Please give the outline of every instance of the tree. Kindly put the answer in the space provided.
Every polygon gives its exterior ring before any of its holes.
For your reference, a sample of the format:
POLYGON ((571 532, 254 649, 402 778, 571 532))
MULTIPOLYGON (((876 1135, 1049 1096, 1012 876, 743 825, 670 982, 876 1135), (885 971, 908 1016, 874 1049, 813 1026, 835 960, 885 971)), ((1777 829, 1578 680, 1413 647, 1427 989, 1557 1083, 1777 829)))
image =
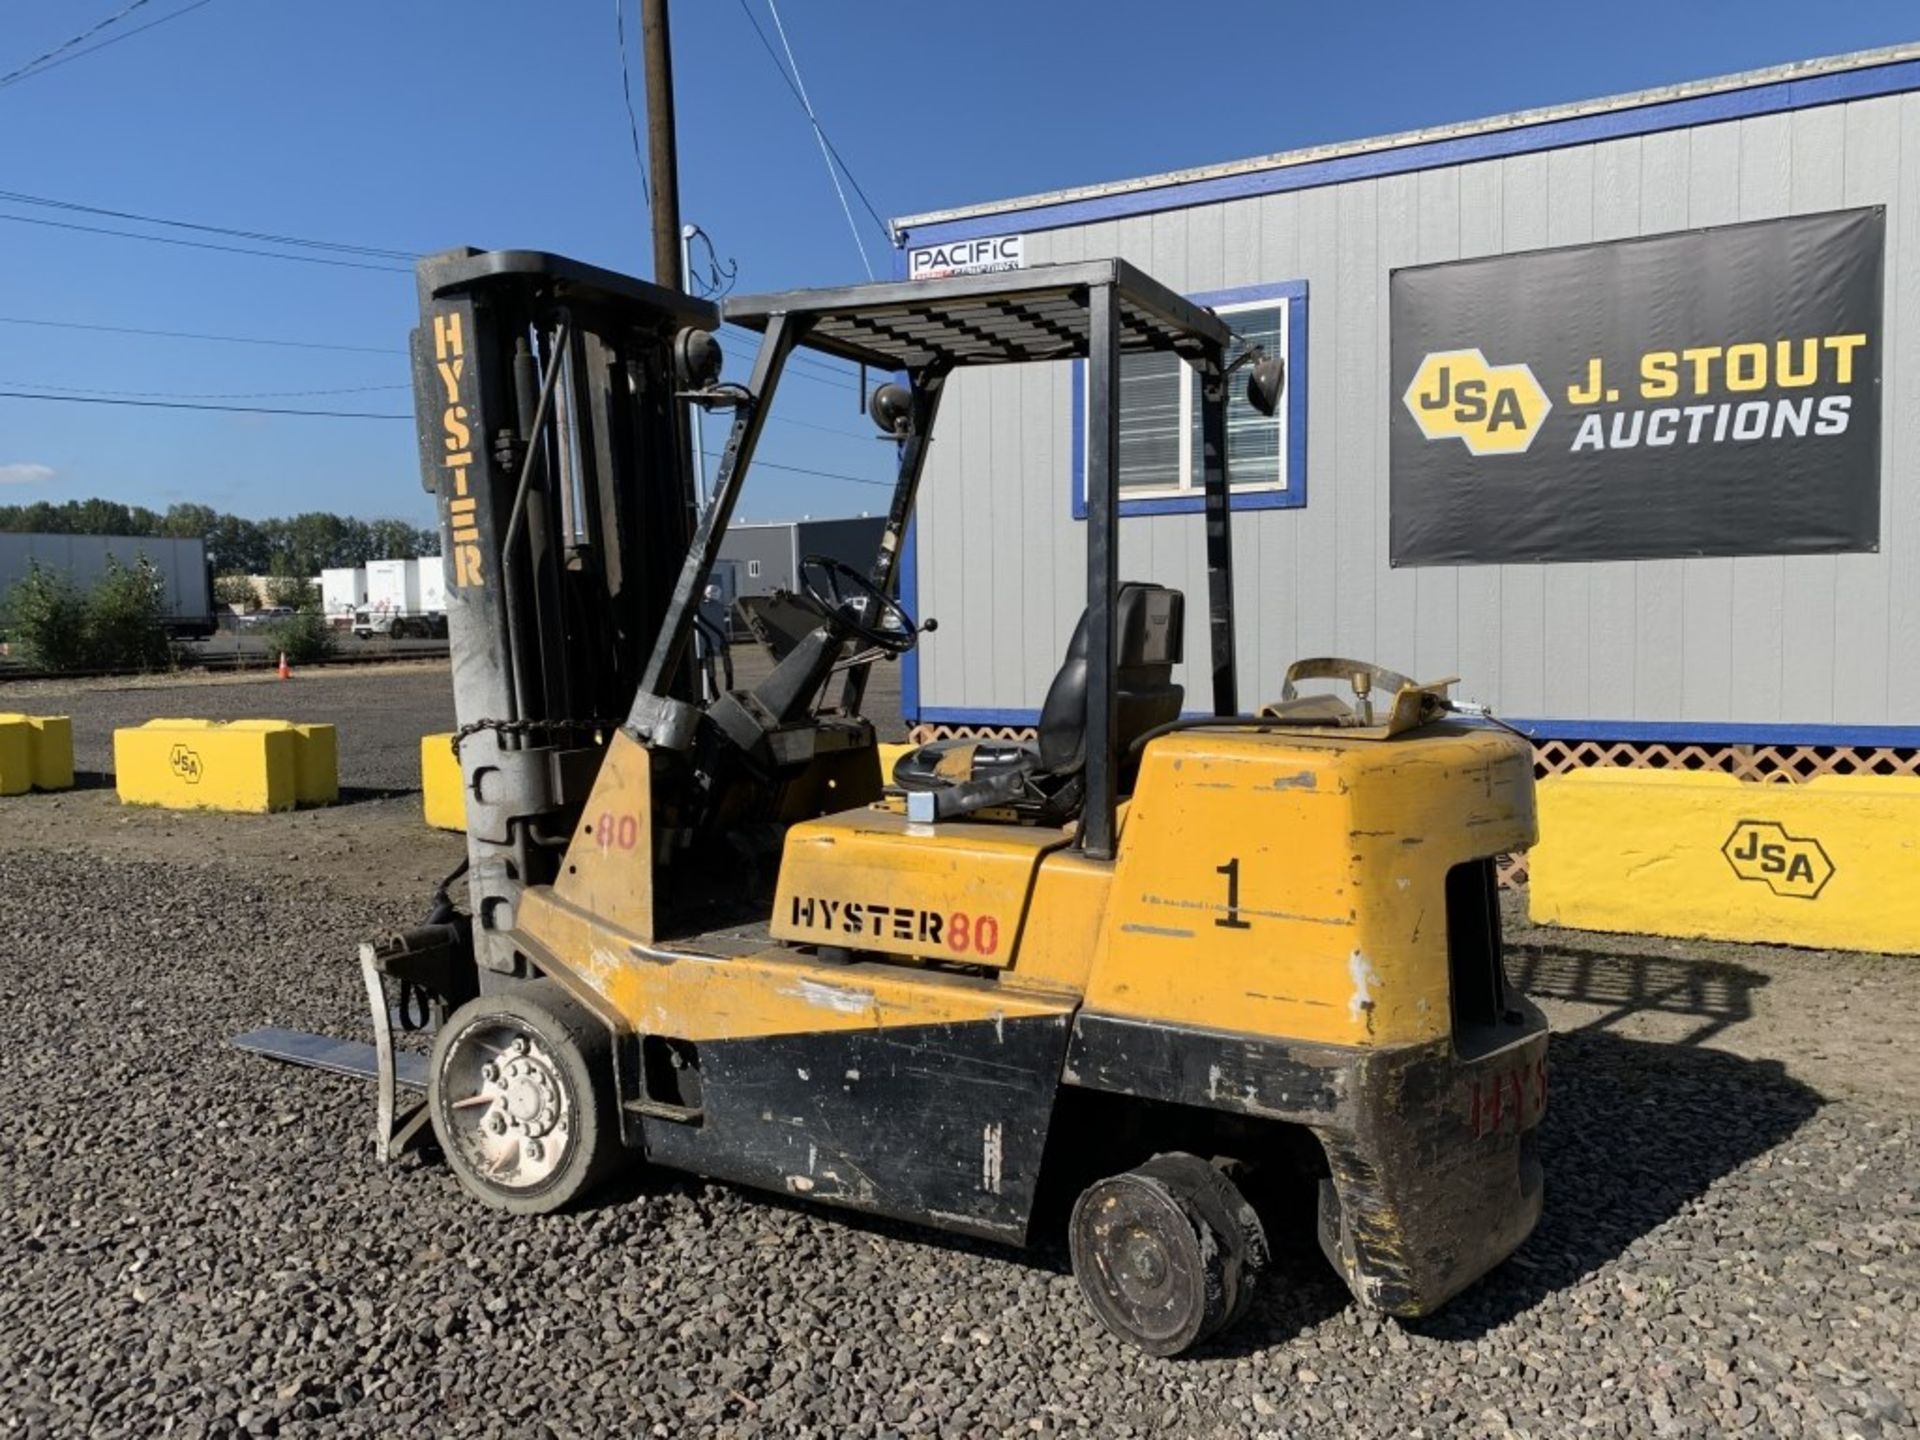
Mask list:
POLYGON ((213 592, 216 603, 229 609, 237 609, 243 612, 250 612, 259 608, 258 596, 248 576, 241 573, 219 575, 215 580, 213 592))
POLYGON ((0 507, 0 533, 100 534, 204 539, 212 561, 222 573, 281 573, 310 576, 327 567, 363 565, 372 559, 412 558, 436 552, 439 547, 438 531, 395 519, 366 520, 318 511, 257 521, 220 512, 202 504, 175 503, 162 515, 143 507, 95 498, 54 504, 46 501, 0 507))

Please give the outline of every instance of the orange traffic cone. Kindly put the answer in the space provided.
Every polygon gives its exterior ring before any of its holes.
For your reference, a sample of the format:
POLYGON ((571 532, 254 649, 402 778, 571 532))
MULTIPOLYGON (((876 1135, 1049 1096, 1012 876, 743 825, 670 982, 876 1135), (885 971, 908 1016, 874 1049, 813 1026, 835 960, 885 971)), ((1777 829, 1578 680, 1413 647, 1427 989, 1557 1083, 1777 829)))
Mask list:
POLYGON ((284 681, 293 677, 286 653, 283 650, 280 654, 277 670, 278 678, 284 681))

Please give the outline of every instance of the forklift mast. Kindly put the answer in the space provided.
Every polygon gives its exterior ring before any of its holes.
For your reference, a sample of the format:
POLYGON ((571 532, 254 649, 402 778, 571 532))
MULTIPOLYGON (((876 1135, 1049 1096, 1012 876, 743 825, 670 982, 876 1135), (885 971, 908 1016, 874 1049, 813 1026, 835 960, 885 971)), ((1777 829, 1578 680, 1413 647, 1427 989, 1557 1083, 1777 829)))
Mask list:
MULTIPOLYGON (((719 311, 706 302, 629 277, 535 251, 482 252, 462 248, 424 258, 417 269, 422 319, 411 346, 423 485, 436 496, 446 571, 450 651, 466 812, 473 954, 482 976, 517 974, 522 966, 507 940, 524 888, 553 881, 604 751, 596 739, 618 725, 638 687, 696 528, 696 498, 684 406, 676 397, 675 343, 717 330, 719 311)), ((693 670, 684 664, 655 683, 665 694, 693 698, 693 670)))

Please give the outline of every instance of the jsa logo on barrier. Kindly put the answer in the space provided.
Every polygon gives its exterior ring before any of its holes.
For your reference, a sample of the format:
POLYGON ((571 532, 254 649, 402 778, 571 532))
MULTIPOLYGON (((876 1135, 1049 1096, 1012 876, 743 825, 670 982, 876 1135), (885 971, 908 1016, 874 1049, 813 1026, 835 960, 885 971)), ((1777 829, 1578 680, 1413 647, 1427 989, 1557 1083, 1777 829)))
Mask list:
POLYGON ((1775 895, 1791 898, 1816 899, 1837 869, 1816 838, 1791 836, 1781 824, 1775 821, 1740 820, 1721 848, 1734 872, 1742 879, 1766 884, 1775 895))
POLYGON ((1423 359, 1403 399, 1426 439, 1458 438, 1476 456, 1525 453, 1553 405, 1528 364, 1490 365, 1479 349, 1429 353, 1423 359))

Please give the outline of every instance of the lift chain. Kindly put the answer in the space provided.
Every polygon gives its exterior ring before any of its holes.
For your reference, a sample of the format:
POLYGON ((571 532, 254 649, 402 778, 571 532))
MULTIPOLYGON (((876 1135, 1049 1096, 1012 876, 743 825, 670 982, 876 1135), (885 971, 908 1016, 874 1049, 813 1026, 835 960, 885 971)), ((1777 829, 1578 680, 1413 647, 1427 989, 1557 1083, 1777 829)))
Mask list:
POLYGON ((605 719, 561 719, 516 720, 482 719, 460 727, 451 737, 451 747, 455 757, 459 756, 461 744, 469 735, 490 730, 502 736, 528 737, 559 732, 585 733, 609 732, 618 727, 620 721, 605 719))

